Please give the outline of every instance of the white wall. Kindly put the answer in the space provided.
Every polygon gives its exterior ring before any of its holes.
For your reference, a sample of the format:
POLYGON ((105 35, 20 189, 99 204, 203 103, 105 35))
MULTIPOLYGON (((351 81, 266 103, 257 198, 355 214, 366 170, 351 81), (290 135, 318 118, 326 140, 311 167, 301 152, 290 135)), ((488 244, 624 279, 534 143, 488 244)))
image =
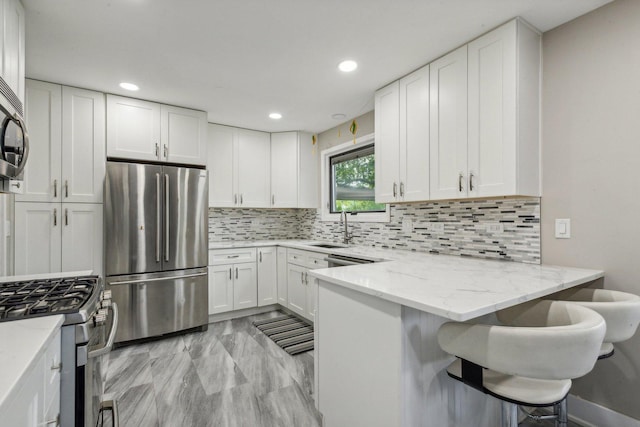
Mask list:
MULTIPOLYGON (((543 35, 543 193, 541 211, 541 239, 543 263, 603 269, 606 273, 604 287, 640 294, 640 0, 618 0, 543 35), (570 218, 572 238, 567 240, 554 239, 554 218, 570 218)), ((632 340, 617 346, 615 355, 610 359, 599 361, 591 374, 574 382, 572 393, 640 420, 640 332, 632 340)))

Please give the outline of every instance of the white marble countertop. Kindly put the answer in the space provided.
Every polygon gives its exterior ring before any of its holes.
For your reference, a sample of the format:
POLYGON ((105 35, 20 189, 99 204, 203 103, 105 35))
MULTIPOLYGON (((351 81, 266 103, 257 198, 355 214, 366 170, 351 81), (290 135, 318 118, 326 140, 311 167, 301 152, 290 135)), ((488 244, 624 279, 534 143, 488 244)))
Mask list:
POLYGON ((59 315, 46 316, 22 320, 9 321, 0 323, 0 407, 6 400, 17 387, 25 374, 31 370, 38 359, 63 322, 65 316, 59 315))
POLYGON ((456 321, 464 321, 598 279, 604 276, 604 271, 547 265, 538 265, 515 262, 487 260, 466 257, 442 255, 360 246, 351 246, 344 248, 320 248, 309 245, 318 241, 282 240, 281 241, 227 242, 210 243, 210 249, 272 246, 277 245, 325 253, 349 255, 388 261, 371 264, 312 270, 309 274, 322 280, 456 321))

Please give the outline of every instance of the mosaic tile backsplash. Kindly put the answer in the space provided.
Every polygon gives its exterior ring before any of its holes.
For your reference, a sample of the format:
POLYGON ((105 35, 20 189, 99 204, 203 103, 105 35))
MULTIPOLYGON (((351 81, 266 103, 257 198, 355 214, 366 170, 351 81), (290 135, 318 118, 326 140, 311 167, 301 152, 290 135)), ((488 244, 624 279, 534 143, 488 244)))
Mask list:
MULTIPOLYGON (((350 223, 354 244, 370 246, 514 261, 540 264, 540 198, 513 198, 505 199, 429 202, 391 205, 390 223, 350 223), (403 224, 411 220, 412 231, 403 231, 403 224), (502 227, 504 231, 489 231, 492 227, 502 227)), ((308 239, 339 242, 343 239, 340 223, 321 221, 319 212, 314 209, 255 209, 209 208, 209 241, 284 239, 308 239)))

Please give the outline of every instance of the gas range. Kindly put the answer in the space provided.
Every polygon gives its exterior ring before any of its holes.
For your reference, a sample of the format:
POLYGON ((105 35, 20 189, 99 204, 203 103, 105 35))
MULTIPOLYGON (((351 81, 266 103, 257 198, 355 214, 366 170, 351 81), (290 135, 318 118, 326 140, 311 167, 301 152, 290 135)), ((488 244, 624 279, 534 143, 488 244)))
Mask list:
POLYGON ((4 283, 0 283, 0 322, 50 315, 65 314, 65 324, 76 323, 86 320, 88 312, 80 315, 81 310, 86 311, 93 310, 93 304, 86 304, 93 299, 98 300, 98 295, 100 284, 98 276, 82 276, 78 277, 67 277, 51 279, 41 279, 4 283))
POLYGON ((74 275, 63 277, 58 277, 34 279, 0 283, 0 322, 19 320, 50 315, 65 315, 61 331, 60 409, 58 425, 72 427, 103 425, 97 422, 102 411, 112 411, 112 420, 117 420, 117 404, 113 401, 103 401, 104 372, 102 358, 108 354, 113 345, 118 323, 117 305, 111 301, 110 291, 103 291, 101 279, 97 276, 89 275, 74 275))

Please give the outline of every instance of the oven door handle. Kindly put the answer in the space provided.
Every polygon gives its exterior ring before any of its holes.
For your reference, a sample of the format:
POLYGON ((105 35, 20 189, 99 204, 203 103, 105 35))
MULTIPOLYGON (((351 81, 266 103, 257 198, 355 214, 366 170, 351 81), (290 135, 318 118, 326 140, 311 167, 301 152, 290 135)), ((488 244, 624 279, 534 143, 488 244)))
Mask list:
POLYGON ((93 358, 101 356, 108 354, 111 350, 113 346, 117 330, 118 324, 118 313, 117 304, 113 301, 111 306, 113 313, 113 319, 112 326, 109 337, 105 346, 99 349, 93 350, 88 353, 88 358, 93 358))

